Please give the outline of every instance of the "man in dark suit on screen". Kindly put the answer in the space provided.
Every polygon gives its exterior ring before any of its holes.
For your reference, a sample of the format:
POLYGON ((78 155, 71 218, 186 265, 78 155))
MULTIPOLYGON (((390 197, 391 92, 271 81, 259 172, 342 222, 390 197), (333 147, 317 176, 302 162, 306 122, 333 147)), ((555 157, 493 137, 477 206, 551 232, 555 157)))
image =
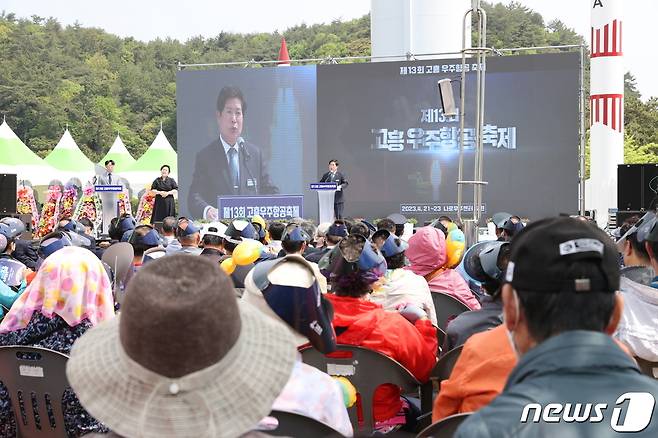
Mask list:
POLYGON ((219 218, 217 207, 217 196, 222 195, 250 195, 278 193, 278 188, 272 185, 264 165, 260 148, 246 141, 241 137, 246 106, 246 102, 240 89, 233 86, 224 86, 218 95, 216 116, 219 129, 219 137, 196 154, 194 172, 188 199, 188 206, 190 213, 193 217, 215 220, 219 218))
POLYGON ((343 174, 338 171, 339 162, 336 160, 329 160, 329 171, 322 176, 319 182, 335 182, 337 185, 337 189, 334 196, 334 213, 335 219, 343 219, 344 199, 344 188, 348 186, 348 182, 343 174))

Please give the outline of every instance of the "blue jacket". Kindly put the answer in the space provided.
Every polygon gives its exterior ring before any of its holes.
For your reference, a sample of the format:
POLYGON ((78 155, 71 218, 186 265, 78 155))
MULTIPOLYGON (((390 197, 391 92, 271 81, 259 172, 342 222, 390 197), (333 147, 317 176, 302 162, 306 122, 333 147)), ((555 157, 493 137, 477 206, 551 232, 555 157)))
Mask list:
POLYGON ((553 437, 604 438, 616 436, 658 437, 658 414, 655 409, 655 401, 658 397, 658 382, 641 374, 634 362, 606 334, 590 331, 571 331, 550 338, 526 353, 513 370, 502 393, 487 406, 469 417, 459 428, 455 436, 460 438, 487 437, 553 437), (583 418, 579 421, 565 421, 573 416, 577 408, 583 418), (632 434, 620 434, 624 427, 642 430, 632 434))
POLYGON ((23 280, 17 292, 10 287, 4 283, 5 282, 0 281, 0 320, 6 312, 11 308, 13 304, 23 292, 26 289, 27 283, 23 280))

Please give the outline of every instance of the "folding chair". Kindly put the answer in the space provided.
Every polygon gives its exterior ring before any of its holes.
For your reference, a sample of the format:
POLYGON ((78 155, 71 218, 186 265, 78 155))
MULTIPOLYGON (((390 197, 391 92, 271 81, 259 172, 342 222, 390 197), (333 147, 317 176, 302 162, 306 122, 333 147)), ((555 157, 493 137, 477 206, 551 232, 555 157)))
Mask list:
POLYGON ((447 352, 441 356, 435 366, 430 375, 430 380, 435 380, 440 382, 449 378, 452 371, 463 349, 463 344, 447 352))
POLYGON ((431 293, 437 316, 437 323, 438 327, 445 331, 447 327, 448 322, 456 316, 471 309, 468 306, 456 298, 440 292, 433 292, 431 293))
POLYGON ((435 325, 434 326, 437 332, 437 358, 440 354, 441 349, 445 342, 446 338, 447 335, 445 331, 439 327, 435 325))
POLYGON ((639 357, 635 357, 636 363, 637 361, 638 366, 642 372, 644 374, 655 379, 658 379, 658 362, 651 362, 646 360, 639 357))
POLYGON ((16 421, 18 436, 22 438, 44 437, 51 438, 67 438, 64 420, 62 401, 63 393, 69 386, 65 371, 68 356, 58 352, 38 347, 6 346, 0 348, 0 379, 6 387, 11 400, 12 408, 16 421), (48 414, 51 407, 52 417, 48 414))
POLYGON ((445 418, 429 426, 420 432, 417 436, 417 438, 452 438, 460 424, 472 413, 462 413, 460 414, 456 414, 445 418))
POLYGON ((132 245, 126 242, 120 242, 114 244, 105 250, 102 257, 102 261, 110 266, 114 273, 114 281, 113 290, 116 301, 121 302, 123 297, 122 289, 127 281, 132 267, 134 252, 132 245))
POLYGON ((428 424, 429 420, 424 418, 427 412, 431 412, 431 407, 433 404, 433 396, 435 392, 439 393, 441 381, 448 379, 463 349, 463 345, 449 351, 440 358, 433 369, 430 374, 430 380, 421 387, 421 404, 423 407, 423 417, 424 421, 420 424, 428 424), (430 406, 429 411, 424 408, 428 405, 430 406))
POLYGON ((344 436, 328 425, 309 417, 299 414, 291 412, 274 410, 268 415, 277 419, 278 423, 278 427, 274 430, 262 432, 268 435, 276 436, 297 437, 339 438, 344 436))
POLYGON ((357 412, 359 402, 347 410, 355 432, 369 434, 374 430, 373 404, 374 392, 378 386, 388 383, 393 384, 401 388, 401 394, 409 394, 414 393, 418 395, 420 383, 406 368, 396 361, 389 357, 376 351, 357 346, 338 344, 337 351, 326 356, 313 348, 306 348, 301 351, 303 362, 331 375, 344 376, 355 386, 361 402, 362 422, 359 421, 359 416, 357 412))

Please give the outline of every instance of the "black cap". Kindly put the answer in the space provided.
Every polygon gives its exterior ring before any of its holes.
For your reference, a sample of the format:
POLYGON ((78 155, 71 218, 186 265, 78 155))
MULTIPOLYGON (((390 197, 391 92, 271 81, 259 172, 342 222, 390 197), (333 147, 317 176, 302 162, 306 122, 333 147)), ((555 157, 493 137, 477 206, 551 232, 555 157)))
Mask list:
POLYGON ((519 233, 511 243, 510 259, 504 281, 511 283, 515 290, 552 293, 569 292, 614 292, 620 289, 620 272, 617 249, 609 236, 593 224, 567 217, 544 219, 530 224, 519 233))

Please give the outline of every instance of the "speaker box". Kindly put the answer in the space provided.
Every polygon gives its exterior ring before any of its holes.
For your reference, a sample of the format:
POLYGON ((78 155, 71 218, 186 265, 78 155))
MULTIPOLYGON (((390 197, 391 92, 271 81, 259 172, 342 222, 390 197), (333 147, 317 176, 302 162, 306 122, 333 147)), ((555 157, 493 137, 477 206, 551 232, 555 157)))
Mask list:
POLYGON ((635 164, 630 165, 618 165, 618 211, 637 211, 644 208, 643 185, 643 165, 635 164))
POLYGON ((17 195, 17 174, 0 174, 0 213, 8 214, 12 214, 16 213, 17 195))
POLYGON ((647 210, 654 209, 658 200, 658 164, 642 164, 643 176, 643 203, 642 208, 647 210))

